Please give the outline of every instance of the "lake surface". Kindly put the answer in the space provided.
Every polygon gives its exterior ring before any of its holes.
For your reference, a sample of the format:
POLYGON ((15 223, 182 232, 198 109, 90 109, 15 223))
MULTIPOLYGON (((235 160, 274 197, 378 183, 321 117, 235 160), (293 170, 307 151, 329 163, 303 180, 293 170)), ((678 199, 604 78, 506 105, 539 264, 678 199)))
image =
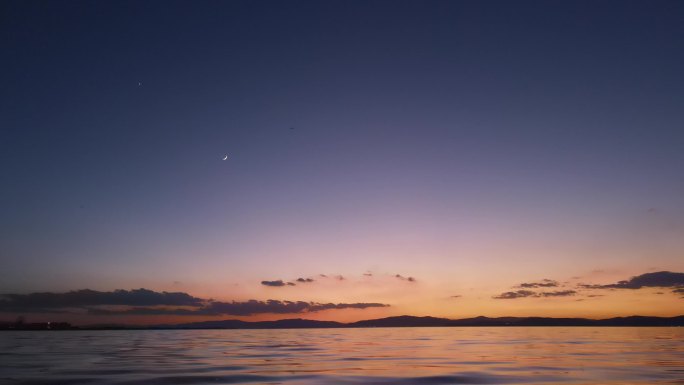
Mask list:
POLYGON ((470 328, 384 328, 350 329, 238 330, 170 330, 112 331, 0 332, 0 384, 9 384, 262 384, 684 384, 684 328, 662 328, 474 327, 470 328))

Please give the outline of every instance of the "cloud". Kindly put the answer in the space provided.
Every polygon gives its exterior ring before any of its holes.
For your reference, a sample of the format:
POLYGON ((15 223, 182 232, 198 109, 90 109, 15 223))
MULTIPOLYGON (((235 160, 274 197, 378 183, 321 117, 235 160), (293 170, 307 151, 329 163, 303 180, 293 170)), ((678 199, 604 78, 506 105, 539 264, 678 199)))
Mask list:
POLYGON ((559 297, 572 296, 576 294, 577 294, 577 292, 573 290, 560 290, 562 291, 544 292, 538 293, 537 297, 559 297))
POLYGON ((156 292, 146 289, 130 290, 117 290, 110 292, 100 292, 87 289, 63 293, 0 294, 0 312, 49 312, 60 313, 86 310, 87 314, 109 315, 226 315, 245 316, 264 313, 285 314, 310 313, 328 310, 353 309, 363 309, 377 307, 387 307, 391 305, 379 303, 321 303, 315 302, 270 300, 262 301, 254 300, 225 302, 199 298, 183 293, 156 292))
POLYGON ((324 278, 328 278, 337 280, 339 281, 343 281, 347 279, 342 275, 333 275, 319 274, 319 277, 324 278))
POLYGON ((276 287, 291 286, 295 286, 295 283, 289 282, 285 282, 281 280, 267 281, 266 279, 265 281, 261 281, 261 284, 265 286, 276 287))
POLYGON ((620 281, 616 284, 602 285, 605 288, 613 288, 636 289, 647 287, 684 287, 684 273, 678 273, 666 271, 659 272, 647 273, 633 277, 628 280, 620 281))
POLYGON ((302 283, 309 283, 314 282, 314 279, 310 278, 299 278, 295 281, 302 283))
POLYGON ((181 292, 156 292, 142 288, 133 290, 119 290, 104 292, 86 289, 61 293, 46 292, 26 294, 0 294, 0 311, 25 311, 25 309, 39 310, 43 309, 47 311, 51 309, 78 307, 101 305, 142 306, 198 306, 203 304, 204 300, 181 292))
POLYGON ((581 284, 577 286, 586 289, 630 289, 635 290, 637 289, 659 287, 657 288, 673 288, 672 292, 679 294, 684 287, 684 273, 664 271, 658 272, 646 273, 612 284, 601 285, 599 284, 581 284))
POLYGON ((329 303, 324 304, 322 303, 310 303, 311 306, 306 310, 310 312, 327 310, 354 309, 363 309, 377 307, 391 307, 387 304, 377 303, 337 303, 339 304, 329 303))
POLYGON ((522 288, 533 288, 552 287, 557 287, 559 286, 558 282, 553 280, 547 279, 543 279, 542 281, 538 282, 522 283, 515 287, 522 288))
POLYGON ((518 290, 514 291, 505 292, 497 296, 493 296, 492 298, 497 299, 514 299, 531 297, 532 298, 559 297, 573 296, 578 293, 573 290, 566 290, 547 292, 536 292, 529 290, 518 290))
POLYGON ((288 301, 270 300, 264 301, 250 300, 242 302, 221 302, 215 301, 209 302, 206 306, 194 309, 176 308, 161 308, 137 307, 126 309, 113 309, 92 308, 88 309, 88 314, 103 315, 184 315, 207 316, 231 315, 236 316, 248 316, 258 314, 293 314, 310 313, 328 310, 355 309, 363 309, 377 307, 389 307, 390 305, 378 303, 322 303, 298 301, 288 301))
POLYGON ((372 277, 373 275, 372 273, 369 272, 362 274, 367 277, 372 277))
POLYGON ((509 292, 505 292, 497 296, 493 296, 492 298, 497 299, 514 299, 535 296, 536 293, 532 291, 528 290, 519 290, 514 292, 510 291, 509 292))
POLYGON ((411 277, 405 277, 399 274, 396 274, 395 277, 401 280, 407 281, 410 282, 416 282, 415 278, 411 277))
POLYGON ((462 297, 462 295, 453 295, 448 298, 454 299, 457 299, 462 297))

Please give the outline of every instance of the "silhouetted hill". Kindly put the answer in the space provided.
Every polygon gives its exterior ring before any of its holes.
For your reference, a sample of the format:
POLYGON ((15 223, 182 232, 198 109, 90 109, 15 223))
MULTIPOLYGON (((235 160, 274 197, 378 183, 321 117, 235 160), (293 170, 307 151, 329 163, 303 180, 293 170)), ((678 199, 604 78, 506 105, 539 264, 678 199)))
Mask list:
POLYGON ((448 326, 451 321, 450 319, 433 317, 427 316, 423 317, 407 316, 397 316, 385 318, 359 321, 345 325, 348 327, 433 327, 448 326))
POLYGON ((601 320, 596 321, 599 326, 684 326, 684 315, 669 318, 640 316, 619 317, 601 320))
POLYGON ((381 327, 481 327, 485 326, 508 327, 521 326, 525 327, 540 326, 656 326, 684 326, 684 315, 673 317, 661 317, 639 316, 619 317, 597 320, 581 318, 520 317, 503 317, 491 318, 482 316, 462 319, 449 319, 445 318, 406 316, 406 315, 346 323, 300 319, 287 319, 272 321, 261 321, 253 322, 231 319, 227 320, 198 322, 181 324, 148 326, 140 325, 93 325, 82 327, 74 327, 65 323, 51 323, 49 328, 44 324, 31 324, 27 325, 8 322, 0 322, 0 330, 18 330, 95 329, 99 330, 108 329, 286 329, 309 328, 358 328, 381 327))
POLYGON ((451 321, 449 326, 592 326, 595 320, 579 318, 560 318, 538 317, 500 317, 496 318, 480 317, 456 320, 451 321))
POLYGON ((303 328, 336 328, 347 327, 347 324, 331 321, 321 321, 301 319, 282 319, 284 320, 251 322, 236 320, 208 321, 176 325, 162 325, 158 327, 165 328, 190 329, 280 329, 303 328))
POLYGON ((642 316, 620 317, 598 320, 579 318, 522 317, 502 317, 492 318, 480 316, 479 317, 453 320, 445 318, 405 316, 396 316, 378 319, 365 320, 349 323, 300 319, 288 319, 273 321, 250 322, 237 320, 211 321, 176 325, 163 325, 162 328, 187 329, 275 329, 298 328, 357 328, 380 327, 453 327, 508 326, 684 326, 684 316, 670 317, 650 317, 642 316))

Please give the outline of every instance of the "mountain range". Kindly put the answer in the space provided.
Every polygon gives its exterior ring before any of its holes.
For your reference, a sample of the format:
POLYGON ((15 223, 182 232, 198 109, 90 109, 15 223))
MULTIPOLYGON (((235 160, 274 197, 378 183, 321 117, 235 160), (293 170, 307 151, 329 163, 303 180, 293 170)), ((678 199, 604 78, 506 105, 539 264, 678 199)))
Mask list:
POLYGON ((158 325, 143 328, 164 329, 283 329, 306 328, 357 328, 380 327, 438 327, 519 326, 680 326, 684 326, 684 315, 671 317, 634 316, 603 319, 532 317, 501 317, 493 318, 481 316, 472 318, 459 319, 407 316, 406 315, 346 323, 300 319, 285 319, 273 321, 262 321, 252 322, 232 319, 228 320, 210 321, 168 325, 158 325))

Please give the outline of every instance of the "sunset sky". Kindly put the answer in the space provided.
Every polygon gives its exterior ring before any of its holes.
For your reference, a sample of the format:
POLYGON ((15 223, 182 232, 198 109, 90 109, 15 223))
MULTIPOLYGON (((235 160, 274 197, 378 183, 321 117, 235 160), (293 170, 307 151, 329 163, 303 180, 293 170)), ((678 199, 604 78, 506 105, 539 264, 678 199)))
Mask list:
POLYGON ((678 1, 100 1, 82 2, 4 1, 0 9, 0 319, 63 320, 79 324, 185 322, 206 319, 278 319, 295 317, 347 321, 407 314, 459 318, 475 316, 570 316, 597 318, 637 314, 667 316, 684 314, 684 2, 678 1))

